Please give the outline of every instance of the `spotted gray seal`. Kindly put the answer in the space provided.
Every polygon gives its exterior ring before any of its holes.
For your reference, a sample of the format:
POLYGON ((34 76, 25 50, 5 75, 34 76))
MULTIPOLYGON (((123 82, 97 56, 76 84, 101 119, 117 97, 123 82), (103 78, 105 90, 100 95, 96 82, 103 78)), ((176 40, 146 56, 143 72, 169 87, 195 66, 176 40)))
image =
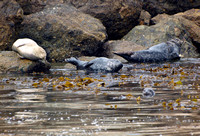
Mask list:
POLYGON ((143 97, 148 98, 155 96, 155 91, 151 88, 144 88, 143 93, 142 92, 143 97))
POLYGON ((153 46, 145 50, 138 51, 134 52, 130 52, 114 53, 115 54, 122 57, 128 61, 130 62, 139 63, 157 63, 169 61, 172 61, 180 59, 180 47, 182 43, 182 41, 180 39, 176 38, 174 39, 169 40, 171 41, 164 42, 153 46))
POLYGON ((83 70, 95 72, 118 72, 123 66, 123 65, 119 60, 115 59, 110 59, 105 57, 101 57, 94 59, 90 61, 82 61, 77 59, 73 57, 70 58, 65 60, 65 61, 74 65, 75 65, 78 70, 83 70))
POLYGON ((21 58, 25 58, 31 60, 37 61, 38 60, 46 60, 46 55, 47 55, 45 50, 41 47, 34 41, 32 39, 26 38, 21 38, 23 39, 19 39, 14 42, 12 46, 12 50, 16 52, 20 55, 21 58))

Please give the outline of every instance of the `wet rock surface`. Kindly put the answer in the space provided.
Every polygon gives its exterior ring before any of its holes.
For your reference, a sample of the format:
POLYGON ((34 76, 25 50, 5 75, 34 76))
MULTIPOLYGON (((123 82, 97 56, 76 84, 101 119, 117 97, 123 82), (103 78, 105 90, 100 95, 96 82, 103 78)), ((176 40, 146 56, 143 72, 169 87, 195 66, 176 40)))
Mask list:
POLYGON ((51 66, 50 65, 48 62, 42 63, 44 62, 38 61, 33 61, 25 59, 21 59, 18 55, 18 54, 12 51, 1 51, 0 54, 0 60, 1 58, 0 65, 0 73, 5 73, 9 72, 14 73, 24 73, 41 72, 48 72, 51 66))

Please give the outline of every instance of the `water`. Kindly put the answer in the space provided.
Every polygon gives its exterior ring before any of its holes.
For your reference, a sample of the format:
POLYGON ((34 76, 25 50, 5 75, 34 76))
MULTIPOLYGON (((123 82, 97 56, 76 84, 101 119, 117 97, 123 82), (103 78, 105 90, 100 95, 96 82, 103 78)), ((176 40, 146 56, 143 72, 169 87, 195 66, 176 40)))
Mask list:
POLYGON ((126 64, 119 73, 109 74, 100 73, 96 74, 92 73, 86 73, 83 71, 78 71, 71 69, 64 69, 63 66, 54 66, 51 70, 50 74, 39 73, 27 74, 4 74, 0 75, 0 135, 82 135, 107 135, 148 136, 159 136, 178 135, 187 136, 200 135, 200 78, 200 59, 184 59, 178 62, 162 64, 126 64), (143 97, 142 93, 145 88, 152 88, 155 92, 155 96, 147 98, 143 97))

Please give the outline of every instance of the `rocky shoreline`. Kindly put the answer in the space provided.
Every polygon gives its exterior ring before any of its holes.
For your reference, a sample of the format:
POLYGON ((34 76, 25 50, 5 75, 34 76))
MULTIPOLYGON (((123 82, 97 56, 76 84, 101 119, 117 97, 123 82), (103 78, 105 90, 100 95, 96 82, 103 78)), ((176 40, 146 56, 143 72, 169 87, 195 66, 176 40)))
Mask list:
MULTIPOLYGON (((99 0, 95 1, 89 0, 85 1, 63 0, 37 0, 33 1, 17 0, 5 0, 0 2, 0 29, 1 33, 0 38, 0 50, 2 55, 0 55, 2 61, 5 55, 9 56, 13 42, 20 38, 30 38, 37 42, 40 46, 44 48, 47 53, 47 60, 50 62, 64 62, 65 59, 74 56, 74 57, 89 56, 102 56, 112 58, 117 58, 112 52, 123 51, 135 51, 145 49, 162 42, 165 42, 176 37, 182 40, 181 53, 184 57, 199 57, 200 49, 200 1, 191 1, 185 0, 178 2, 175 0, 125 0, 111 0, 103 1, 99 0)), ((1 72, 4 68, 2 66, 1 72)))

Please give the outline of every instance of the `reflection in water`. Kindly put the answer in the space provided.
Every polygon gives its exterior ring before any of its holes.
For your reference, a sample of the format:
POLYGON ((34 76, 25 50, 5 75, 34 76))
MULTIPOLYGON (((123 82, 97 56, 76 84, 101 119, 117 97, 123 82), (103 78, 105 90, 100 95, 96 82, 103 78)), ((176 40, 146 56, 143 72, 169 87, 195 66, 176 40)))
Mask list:
POLYGON ((200 135, 200 114, 199 110, 200 104, 199 91, 200 61, 195 60, 186 60, 181 63, 165 64, 147 64, 143 65, 135 64, 125 66, 120 73, 108 74, 92 74, 85 75, 84 71, 79 71, 56 69, 52 69, 52 74, 48 74, 18 75, 0 75, 0 134, 3 135, 147 135, 200 135), (155 96, 151 97, 143 97, 143 92, 144 88, 152 88, 155 92, 155 96))

